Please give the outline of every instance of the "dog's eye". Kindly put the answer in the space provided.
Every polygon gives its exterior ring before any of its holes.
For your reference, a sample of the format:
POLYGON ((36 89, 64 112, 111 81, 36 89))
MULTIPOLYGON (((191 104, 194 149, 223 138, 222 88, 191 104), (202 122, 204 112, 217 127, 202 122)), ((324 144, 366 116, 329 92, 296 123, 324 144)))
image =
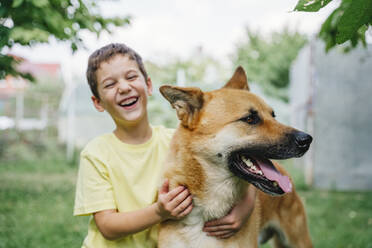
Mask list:
POLYGON ((274 119, 276 116, 274 112, 274 110, 271 114, 274 119))
POLYGON ((260 118, 257 114, 251 114, 247 116, 240 119, 240 120, 245 122, 251 125, 253 125, 259 123, 261 119, 260 118))

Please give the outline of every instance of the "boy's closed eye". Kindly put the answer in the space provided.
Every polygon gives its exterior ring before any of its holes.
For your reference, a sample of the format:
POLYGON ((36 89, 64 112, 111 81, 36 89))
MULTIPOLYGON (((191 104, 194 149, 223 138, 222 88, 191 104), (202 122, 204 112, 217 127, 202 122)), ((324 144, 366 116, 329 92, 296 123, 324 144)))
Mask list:
POLYGON ((110 82, 106 82, 104 85, 104 88, 109 88, 115 85, 116 81, 108 81, 110 82))
POLYGON ((138 75, 136 74, 128 74, 127 76, 127 80, 131 81, 137 79, 138 75))

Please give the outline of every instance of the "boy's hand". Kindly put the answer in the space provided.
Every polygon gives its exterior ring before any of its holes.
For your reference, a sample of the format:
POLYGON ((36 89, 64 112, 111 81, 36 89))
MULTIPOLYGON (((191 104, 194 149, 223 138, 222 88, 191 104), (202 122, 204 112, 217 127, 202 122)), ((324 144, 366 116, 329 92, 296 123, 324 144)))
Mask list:
POLYGON ((219 219, 211 221, 205 223, 203 230, 209 236, 214 236, 218 238, 224 239, 228 238, 232 236, 239 231, 251 214, 254 208, 254 204, 256 192, 254 187, 250 186, 246 194, 242 200, 236 205, 233 208, 228 215, 219 219))
POLYGON ((191 212, 193 206, 192 203, 192 197, 190 193, 186 187, 180 186, 170 191, 169 190, 169 182, 167 178, 163 184, 159 192, 157 204, 157 213, 163 220, 170 219, 178 219, 182 218, 191 212))

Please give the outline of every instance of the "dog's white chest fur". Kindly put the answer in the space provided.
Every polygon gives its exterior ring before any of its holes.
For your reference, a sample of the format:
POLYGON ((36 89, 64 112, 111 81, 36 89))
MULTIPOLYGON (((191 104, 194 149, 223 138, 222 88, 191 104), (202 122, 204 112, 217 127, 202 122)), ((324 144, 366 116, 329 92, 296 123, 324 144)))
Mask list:
MULTIPOLYGON (((214 175, 207 175, 208 180, 207 185, 209 185, 205 192, 204 199, 194 198, 194 206, 192 212, 182 220, 178 221, 177 227, 167 232, 167 241, 160 247, 175 248, 222 248, 227 246, 223 242, 215 237, 207 236, 207 233, 202 231, 202 230, 206 221, 220 218, 226 215, 230 211, 237 199, 241 198, 244 184, 238 183, 239 179, 232 177, 224 172, 220 171, 214 175), (237 185, 243 185, 238 188, 237 185)), ((229 248, 239 247, 235 243, 229 246, 229 248)))
MULTIPOLYGON (((202 211, 201 207, 196 206, 190 214, 186 218, 179 222, 178 228, 175 229, 171 232, 167 232, 167 242, 161 247, 174 248, 222 248, 226 247, 220 240, 215 237, 207 236, 207 233, 202 231, 204 225, 204 221, 201 217, 201 213, 202 211)), ((229 246, 229 248, 238 248, 237 244, 232 246, 229 246)))

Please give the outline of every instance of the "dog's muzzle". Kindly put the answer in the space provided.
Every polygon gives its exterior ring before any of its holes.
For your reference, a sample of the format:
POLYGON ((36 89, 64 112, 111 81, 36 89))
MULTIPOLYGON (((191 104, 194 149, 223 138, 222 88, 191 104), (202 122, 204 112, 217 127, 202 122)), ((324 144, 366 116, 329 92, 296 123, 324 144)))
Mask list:
POLYGON ((302 151, 302 152, 306 152, 308 150, 313 139, 309 134, 300 131, 296 131, 292 133, 291 132, 290 136, 294 136, 292 138, 294 141, 298 149, 302 151))
POLYGON ((295 130, 286 134, 285 134, 279 142, 272 144, 259 144, 255 146, 248 146, 231 152, 229 156, 229 168, 232 173, 241 178, 251 183, 264 192, 274 196, 283 194, 291 191, 292 186, 289 178, 278 171, 269 159, 285 159, 302 156, 309 148, 313 137, 303 132, 295 130))

